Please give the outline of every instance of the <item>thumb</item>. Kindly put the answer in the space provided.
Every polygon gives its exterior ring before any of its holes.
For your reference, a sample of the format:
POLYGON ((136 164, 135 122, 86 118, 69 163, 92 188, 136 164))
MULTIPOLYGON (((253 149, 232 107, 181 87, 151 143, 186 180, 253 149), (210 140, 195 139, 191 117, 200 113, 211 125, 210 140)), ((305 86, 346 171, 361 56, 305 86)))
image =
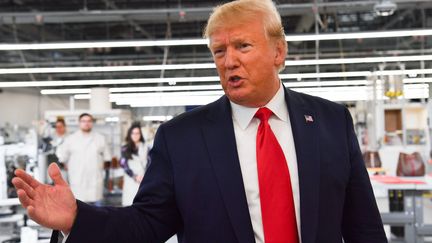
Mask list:
POLYGON ((51 163, 48 168, 48 173, 50 177, 53 181, 55 185, 66 186, 68 185, 66 181, 62 178, 62 175, 60 169, 56 163, 51 163))

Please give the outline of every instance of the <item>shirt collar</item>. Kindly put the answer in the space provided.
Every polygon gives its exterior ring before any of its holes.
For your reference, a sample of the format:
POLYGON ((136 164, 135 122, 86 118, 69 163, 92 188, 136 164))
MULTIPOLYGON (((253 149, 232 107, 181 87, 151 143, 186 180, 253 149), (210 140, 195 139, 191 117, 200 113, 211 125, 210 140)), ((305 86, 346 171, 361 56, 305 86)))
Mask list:
MULTIPOLYGON (((289 121, 288 120, 288 114, 287 105, 285 101, 284 90, 282 83, 277 92, 273 98, 264 106, 271 110, 276 116, 279 119, 285 122, 289 121)), ((230 102, 232 110, 233 118, 239 125, 243 130, 247 128, 253 118, 255 114, 258 109, 257 107, 252 108, 239 105, 234 103, 231 100, 230 102)))

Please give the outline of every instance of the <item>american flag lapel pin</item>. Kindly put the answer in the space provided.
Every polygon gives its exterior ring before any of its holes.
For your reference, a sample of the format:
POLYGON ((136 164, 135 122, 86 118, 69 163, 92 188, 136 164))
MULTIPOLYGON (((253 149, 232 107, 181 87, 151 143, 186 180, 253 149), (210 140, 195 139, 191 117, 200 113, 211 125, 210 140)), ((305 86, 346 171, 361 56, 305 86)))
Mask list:
POLYGON ((314 121, 312 116, 310 115, 304 115, 305 121, 306 123, 311 122, 313 122, 314 121))

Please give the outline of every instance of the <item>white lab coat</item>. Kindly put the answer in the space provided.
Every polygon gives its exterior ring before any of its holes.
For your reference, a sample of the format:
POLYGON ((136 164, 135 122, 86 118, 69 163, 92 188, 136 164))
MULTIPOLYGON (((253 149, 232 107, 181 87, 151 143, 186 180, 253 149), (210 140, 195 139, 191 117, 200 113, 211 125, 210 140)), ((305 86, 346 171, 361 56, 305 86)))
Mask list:
POLYGON ((93 131, 89 133, 84 133, 80 130, 65 138, 67 139, 57 149, 56 153, 60 161, 67 164, 69 181, 70 186, 75 197, 80 200, 86 202, 95 202, 101 200, 103 196, 104 165, 104 161, 111 161, 111 155, 104 136, 93 131))
MULTIPOLYGON (((130 169, 135 173, 133 174, 144 176, 148 161, 147 157, 148 153, 148 148, 144 143, 140 143, 138 150, 138 155, 133 154, 131 159, 128 160, 128 165, 130 169)), ((135 181, 135 180, 125 173, 124 178, 123 190, 122 195, 122 206, 128 206, 132 204, 134 198, 138 191, 140 183, 135 181)))

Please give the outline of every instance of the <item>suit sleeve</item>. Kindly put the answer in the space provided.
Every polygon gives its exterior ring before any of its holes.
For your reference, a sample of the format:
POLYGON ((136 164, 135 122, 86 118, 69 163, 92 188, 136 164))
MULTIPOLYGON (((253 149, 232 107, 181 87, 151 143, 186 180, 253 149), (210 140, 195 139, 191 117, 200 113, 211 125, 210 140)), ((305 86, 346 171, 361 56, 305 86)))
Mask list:
POLYGON ((125 208, 101 207, 94 207, 78 201, 78 213, 71 231, 66 242, 71 243, 118 243, 122 242, 135 243, 160 243, 164 242, 177 232, 181 225, 181 219, 176 204, 174 192, 173 177, 172 167, 169 158, 169 154, 166 148, 162 125, 156 135, 153 149, 151 150, 150 154, 152 162, 136 196, 133 205, 125 208))
POLYGON ((383 243, 387 242, 380 215, 376 203, 369 177, 367 172, 353 127, 353 122, 349 112, 346 108, 345 113, 347 124, 347 136, 350 164, 350 178, 346 190, 346 194, 343 213, 342 230, 343 236, 345 243, 383 243))

